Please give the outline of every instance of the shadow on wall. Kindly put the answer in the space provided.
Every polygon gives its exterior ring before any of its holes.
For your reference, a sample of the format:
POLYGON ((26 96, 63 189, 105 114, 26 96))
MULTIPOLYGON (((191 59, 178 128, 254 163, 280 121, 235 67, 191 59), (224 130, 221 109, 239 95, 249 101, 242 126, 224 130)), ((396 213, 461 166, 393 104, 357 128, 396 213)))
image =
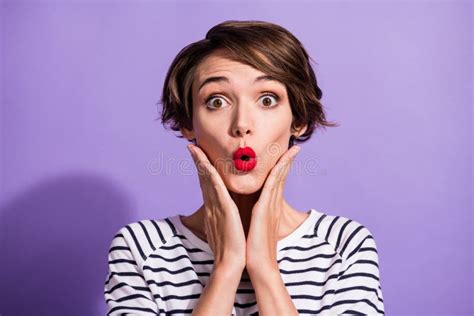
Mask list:
POLYGON ((43 315, 54 316, 92 315, 103 316, 105 312, 103 290, 107 272, 107 252, 113 237, 121 226, 130 223, 131 207, 126 194, 113 183, 102 178, 92 175, 77 174, 64 176, 40 183, 0 206, 0 314, 4 316, 43 315))

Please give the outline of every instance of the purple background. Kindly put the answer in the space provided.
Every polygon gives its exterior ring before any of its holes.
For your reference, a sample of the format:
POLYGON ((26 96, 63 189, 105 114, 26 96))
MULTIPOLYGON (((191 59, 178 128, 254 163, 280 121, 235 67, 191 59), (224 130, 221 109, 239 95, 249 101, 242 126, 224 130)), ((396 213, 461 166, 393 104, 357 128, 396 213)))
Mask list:
POLYGON ((287 2, 259 1, 227 2, 29 1, 3 1, 1 7, 1 139, 0 254, 0 314, 5 315, 102 315, 106 312, 102 293, 107 271, 107 251, 112 237, 121 226, 137 220, 192 213, 202 202, 198 179, 184 140, 179 139, 160 125, 156 103, 161 95, 164 76, 173 58, 183 46, 203 38, 210 27, 227 19, 256 19, 278 23, 299 37, 313 58, 329 119, 342 125, 316 134, 302 148, 286 185, 286 198, 299 210, 313 208, 359 221, 373 233, 378 248, 385 307, 387 315, 467 315, 473 313, 472 209, 473 201, 472 132, 473 4, 466 1, 419 1, 287 2))

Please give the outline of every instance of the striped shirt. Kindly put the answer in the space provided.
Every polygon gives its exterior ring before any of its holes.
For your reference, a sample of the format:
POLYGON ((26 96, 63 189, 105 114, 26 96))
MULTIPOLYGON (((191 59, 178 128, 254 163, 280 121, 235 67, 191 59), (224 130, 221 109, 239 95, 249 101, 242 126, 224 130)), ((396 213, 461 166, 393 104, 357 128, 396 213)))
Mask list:
MULTIPOLYGON (((277 242, 277 259, 281 277, 292 300, 299 314, 337 315, 344 314, 384 314, 384 305, 380 280, 377 249, 375 241, 369 230, 359 223, 344 217, 330 215, 310 208, 308 218, 289 235, 277 242)), ((207 282, 213 267, 213 255, 209 245, 181 223, 181 214, 162 219, 138 221, 122 227, 112 240, 108 256, 108 273, 105 283, 104 293, 109 315, 131 314, 136 315, 158 315, 191 314, 207 282)), ((231 315, 258 315, 258 307, 254 290, 248 277, 242 276, 235 298, 231 315)))

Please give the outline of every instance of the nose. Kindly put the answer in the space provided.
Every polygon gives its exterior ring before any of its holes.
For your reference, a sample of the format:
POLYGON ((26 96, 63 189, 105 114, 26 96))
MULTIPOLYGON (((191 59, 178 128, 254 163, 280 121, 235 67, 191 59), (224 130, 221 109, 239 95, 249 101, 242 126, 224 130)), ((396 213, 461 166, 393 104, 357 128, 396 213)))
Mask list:
POLYGON ((237 127, 234 131, 234 135, 238 137, 242 137, 243 135, 250 134, 251 131, 250 130, 248 127, 240 126, 242 127, 237 127))
POLYGON ((240 108, 235 115, 234 124, 233 122, 232 131, 234 137, 243 137, 252 133, 253 132, 253 128, 251 126, 251 119, 249 113, 244 113, 250 110, 246 109, 240 108))

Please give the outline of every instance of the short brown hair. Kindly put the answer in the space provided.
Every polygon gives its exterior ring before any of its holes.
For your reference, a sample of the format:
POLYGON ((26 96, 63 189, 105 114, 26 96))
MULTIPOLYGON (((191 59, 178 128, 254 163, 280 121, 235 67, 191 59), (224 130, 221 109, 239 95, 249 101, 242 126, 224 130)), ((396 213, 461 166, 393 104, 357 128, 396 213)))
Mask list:
POLYGON ((326 121, 323 106, 320 102, 322 92, 317 83, 316 77, 309 61, 310 57, 299 40, 286 29, 273 23, 252 20, 248 21, 229 20, 213 26, 207 33, 204 39, 185 46, 174 59, 167 73, 163 88, 162 96, 160 102, 162 106, 161 120, 166 129, 168 124, 173 131, 179 131, 182 127, 192 131, 192 86, 196 69, 200 62, 206 57, 218 50, 228 59, 245 64, 257 69, 283 83, 286 87, 293 116, 291 128, 295 131, 307 124, 307 129, 295 142, 306 142, 317 128, 336 127, 340 124, 326 121))

